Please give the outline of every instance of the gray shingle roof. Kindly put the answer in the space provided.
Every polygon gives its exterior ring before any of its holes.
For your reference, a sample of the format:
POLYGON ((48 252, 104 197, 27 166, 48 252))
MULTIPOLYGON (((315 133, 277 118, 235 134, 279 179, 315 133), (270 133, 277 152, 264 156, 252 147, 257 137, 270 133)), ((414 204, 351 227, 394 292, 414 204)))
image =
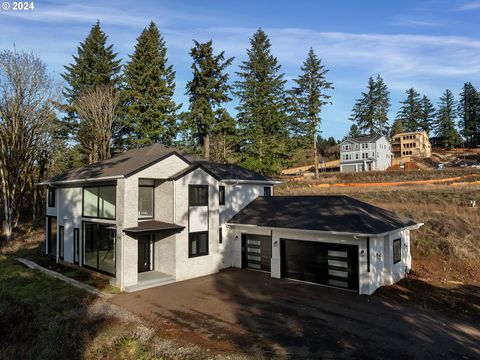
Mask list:
POLYGON ((82 168, 72 169, 62 174, 48 180, 48 182, 58 182, 72 180, 81 180, 120 176, 128 176, 149 166, 154 163, 171 155, 176 154, 180 157, 184 156, 174 149, 158 144, 153 144, 146 147, 133 149, 103 161, 86 166, 82 168))
POLYGON ((201 167, 206 171, 219 180, 246 180, 273 181, 273 180, 257 172, 251 171, 234 164, 222 164, 201 160, 197 157, 182 153, 173 148, 166 147, 160 144, 153 144, 146 147, 133 149, 103 161, 80 168, 70 170, 62 174, 49 179, 44 183, 56 183, 68 181, 73 181, 92 180, 104 178, 113 178, 123 176, 127 177, 165 158, 174 154, 185 160, 190 165, 171 178, 178 178, 188 173, 196 168, 201 167))
POLYGON ((369 135, 365 135, 353 138, 349 138, 345 140, 353 140, 361 143, 368 142, 374 142, 381 138, 384 135, 378 134, 373 134, 369 135))
POLYGON ((311 230, 342 233, 371 235, 384 233, 418 224, 413 220, 399 216, 394 213, 347 196, 339 195, 328 195, 324 196, 286 196, 258 197, 227 222, 231 224, 240 224, 279 228, 285 228, 311 230))

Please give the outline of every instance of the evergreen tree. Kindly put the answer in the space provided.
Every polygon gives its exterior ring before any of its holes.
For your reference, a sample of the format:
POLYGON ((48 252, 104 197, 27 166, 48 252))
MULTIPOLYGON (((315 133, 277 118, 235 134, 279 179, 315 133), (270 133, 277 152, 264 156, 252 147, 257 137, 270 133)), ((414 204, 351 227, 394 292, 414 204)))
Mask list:
POLYGON ((190 104, 187 119, 189 125, 194 135, 195 143, 203 148, 203 154, 206 159, 210 159, 210 139, 215 123, 215 118, 216 112, 222 109, 222 104, 231 100, 229 96, 230 86, 228 83, 229 75, 224 70, 231 64, 234 58, 226 58, 223 51, 217 55, 213 54, 212 40, 202 44, 194 39, 194 47, 191 49, 190 54, 193 60, 192 68, 193 72, 193 79, 187 83, 187 95, 189 95, 190 104))
POLYGON ((461 132, 469 146, 475 147, 480 141, 479 127, 480 123, 480 97, 474 86, 469 82, 464 84, 460 97, 460 100, 458 105, 459 125, 461 129, 461 132))
POLYGON ((289 120, 287 114, 288 101, 285 96, 284 86, 286 81, 276 58, 271 53, 271 44, 263 29, 258 29, 250 40, 251 47, 247 50, 248 59, 240 64, 240 71, 236 73, 240 79, 234 83, 236 88, 235 94, 239 99, 238 112, 237 116, 240 133, 242 133, 239 156, 240 163, 247 168, 264 173, 279 173, 288 160, 290 151, 287 126, 289 120))
POLYGON ((329 103, 330 96, 324 93, 325 91, 333 88, 332 83, 327 81, 325 77, 328 71, 311 47, 301 69, 302 73, 298 78, 294 80, 297 86, 292 89, 292 94, 294 98, 296 113, 296 127, 302 129, 305 137, 312 140, 313 146, 315 173, 315 177, 317 180, 319 175, 318 168, 318 161, 317 132, 321 121, 320 114, 322 107, 329 103))
POLYGON ((424 95, 421 100, 421 108, 419 125, 419 129, 425 131, 429 136, 432 129, 434 123, 436 114, 435 109, 432 103, 427 96, 424 95))
POLYGON ((398 120, 395 120, 391 129, 390 136, 391 140, 396 135, 404 132, 403 121, 400 119, 396 119, 398 120))
POLYGON ((405 131, 413 132, 418 130, 421 121, 422 105, 420 94, 413 88, 409 88, 411 89, 406 90, 407 98, 401 102, 402 105, 399 110, 397 114, 397 118, 401 120, 405 131))
POLYGON ((134 52, 125 68, 125 88, 123 92, 122 121, 122 135, 128 147, 136 147, 158 142, 168 146, 172 144, 177 134, 177 112, 181 105, 177 105, 173 99, 175 88, 175 72, 172 65, 168 65, 167 50, 164 40, 155 23, 151 22, 148 27, 144 29, 137 39, 134 52))
POLYGON ((215 115, 215 122, 212 130, 211 153, 211 159, 216 162, 227 163, 232 160, 232 155, 237 144, 237 135, 235 119, 224 109, 219 109, 215 115))
POLYGON ((92 27, 88 36, 80 45, 77 49, 77 55, 73 56, 74 62, 65 67, 66 72, 62 76, 67 84, 64 90, 64 96, 67 102, 64 108, 67 115, 62 122, 63 134, 66 138, 70 133, 75 137, 76 133, 82 126, 74 109, 73 105, 78 96, 87 91, 92 90, 99 86, 110 86, 114 88, 118 88, 121 81, 120 73, 121 69, 121 59, 116 60, 117 55, 113 50, 113 45, 107 45, 107 36, 101 29, 99 20, 92 27))
POLYGON ((438 138, 443 147, 450 149, 458 146, 460 142, 460 138, 456 129, 455 128, 456 110, 455 103, 453 95, 451 91, 447 89, 443 94, 440 100, 436 119, 435 128, 435 134, 438 138))
POLYGON ((350 128, 349 132, 346 137, 347 138, 353 138, 360 137, 362 134, 359 129, 357 125, 356 124, 352 124, 350 128))
POLYGON ((377 78, 370 77, 367 86, 367 92, 362 92, 362 97, 356 100, 350 119, 356 123, 360 132, 374 134, 376 133, 386 135, 388 134, 388 112, 390 108, 390 94, 386 85, 381 77, 377 74, 377 78))

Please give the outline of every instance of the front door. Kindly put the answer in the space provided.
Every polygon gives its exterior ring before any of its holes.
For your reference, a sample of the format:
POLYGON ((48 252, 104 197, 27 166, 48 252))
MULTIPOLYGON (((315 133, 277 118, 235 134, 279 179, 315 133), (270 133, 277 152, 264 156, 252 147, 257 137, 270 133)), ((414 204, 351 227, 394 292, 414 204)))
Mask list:
POLYGON ((150 234, 146 235, 138 235, 138 273, 149 271, 151 270, 150 252, 151 242, 151 235, 150 234))

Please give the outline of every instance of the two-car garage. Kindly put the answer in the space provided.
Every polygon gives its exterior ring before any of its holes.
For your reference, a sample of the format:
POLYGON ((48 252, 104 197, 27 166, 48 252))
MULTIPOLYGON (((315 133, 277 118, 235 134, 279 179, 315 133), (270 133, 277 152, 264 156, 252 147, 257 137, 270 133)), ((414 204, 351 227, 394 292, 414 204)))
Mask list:
MULTIPOLYGON (((281 277, 348 289, 358 291, 358 246, 285 239, 280 239, 281 277)), ((271 236, 248 234, 242 234, 242 267, 254 270, 271 271, 272 242, 271 236)))
POLYGON ((249 269, 269 272, 273 278, 287 278, 355 291, 361 294, 371 294, 380 286, 393 283, 405 277, 411 266, 410 245, 410 229, 416 229, 422 225, 410 219, 399 216, 391 212, 347 196, 327 195, 323 196, 288 196, 258 197, 228 221, 227 226, 232 245, 232 265, 249 269))

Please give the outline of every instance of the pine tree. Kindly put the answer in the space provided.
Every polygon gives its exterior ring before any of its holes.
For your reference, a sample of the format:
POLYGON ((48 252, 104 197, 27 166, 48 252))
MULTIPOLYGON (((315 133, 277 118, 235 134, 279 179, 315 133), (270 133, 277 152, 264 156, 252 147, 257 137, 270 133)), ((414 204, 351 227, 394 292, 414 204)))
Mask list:
POLYGON ((288 122, 287 110, 288 104, 285 94, 284 88, 286 81, 276 58, 271 53, 271 47, 270 40, 262 29, 258 29, 250 40, 251 47, 247 50, 248 59, 240 64, 240 71, 236 73, 240 79, 234 83, 236 88, 235 94, 239 100, 238 112, 237 116, 240 133, 242 134, 239 156, 240 163, 247 168, 264 173, 279 173, 288 160, 289 155, 288 122))
POLYGON ((455 129, 456 109, 455 103, 453 95, 451 91, 447 89, 443 94, 440 100, 437 115, 435 126, 435 134, 438 138, 443 147, 450 149, 455 147, 459 145, 460 139, 457 130, 455 129))
POLYGON ((83 92, 92 90, 99 86, 110 86, 117 89, 121 82, 120 72, 121 70, 121 59, 116 60, 117 55, 113 50, 113 45, 107 45, 107 36, 101 29, 99 20, 92 27, 88 36, 80 45, 77 49, 77 55, 73 56, 74 62, 65 67, 66 72, 62 76, 67 84, 64 90, 64 96, 67 102, 64 108, 67 115, 62 122, 63 134, 66 138, 70 133, 75 137, 76 132, 83 126, 78 122, 78 117, 73 107, 74 102, 83 92))
POLYGON ((318 167, 317 131, 321 121, 320 114, 323 106, 329 103, 330 96, 325 93, 326 90, 333 89, 332 83, 327 81, 325 77, 328 71, 311 47, 301 69, 302 73, 298 78, 294 80, 297 86, 292 89, 292 94, 294 98, 296 113, 296 127, 303 129, 304 137, 312 139, 313 145, 315 172, 315 178, 318 179, 319 174, 318 167))
POLYGON ((186 87, 190 102, 188 118, 189 126, 195 136, 196 143, 203 148, 203 154, 206 159, 210 159, 210 140, 215 122, 215 112, 221 109, 223 104, 231 100, 229 94, 231 87, 228 83, 229 75, 224 70, 231 64, 234 58, 226 58, 223 51, 214 56, 212 41, 201 43, 194 39, 194 47, 191 49, 190 54, 193 60, 192 68, 193 72, 193 79, 188 82, 186 87))
POLYGON ((220 109, 216 111, 214 125, 212 129, 211 154, 211 159, 216 162, 227 163, 232 160, 232 155, 237 144, 236 138, 237 140, 236 121, 225 109, 220 109))
POLYGON ((377 78, 370 77, 367 86, 367 92, 362 92, 362 97, 356 100, 350 119, 356 123, 360 132, 374 134, 376 133, 386 135, 388 134, 388 112, 390 108, 390 94, 386 85, 381 77, 377 74, 377 78))
POLYGON ((474 86, 469 82, 464 84, 460 97, 460 100, 458 105, 459 125, 461 129, 461 132, 469 146, 475 147, 480 141, 479 127, 480 123, 480 97, 474 86))
POLYGON ((137 39, 134 52, 125 68, 125 88, 123 92, 122 123, 122 135, 128 147, 136 147, 158 142, 168 146, 172 144, 177 134, 177 112, 181 106, 176 104, 173 99, 175 88, 175 72, 172 65, 168 65, 167 50, 164 40, 155 23, 151 22, 148 27, 144 29, 137 39))
POLYGON ((399 110, 397 114, 397 118, 401 120, 405 131, 411 131, 409 132, 417 131, 419 127, 419 123, 421 122, 422 104, 421 100, 420 95, 414 88, 409 88, 411 89, 406 90, 407 98, 401 102, 402 105, 399 110))
POLYGON ((432 130, 435 119, 436 114, 435 109, 432 103, 427 96, 424 95, 421 100, 421 108, 419 125, 419 129, 425 131, 429 135, 432 130))
POLYGON ((346 137, 347 138, 353 138, 360 137, 362 134, 359 129, 357 125, 356 124, 352 124, 350 128, 349 132, 346 137))
POLYGON ((395 135, 396 135, 404 132, 403 121, 400 119, 396 119, 398 120, 395 120, 392 126, 390 134, 390 137, 392 140, 395 135))

